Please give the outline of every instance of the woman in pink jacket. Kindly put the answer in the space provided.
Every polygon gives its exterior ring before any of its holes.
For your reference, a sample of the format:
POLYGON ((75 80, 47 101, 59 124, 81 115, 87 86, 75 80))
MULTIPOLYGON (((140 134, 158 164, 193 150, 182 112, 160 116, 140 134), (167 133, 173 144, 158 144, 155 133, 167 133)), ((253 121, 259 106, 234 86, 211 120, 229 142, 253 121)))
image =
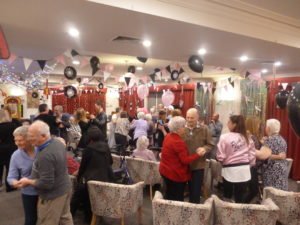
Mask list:
POLYGON ((231 115, 227 124, 230 131, 229 133, 221 135, 216 156, 217 160, 221 162, 223 166, 222 170, 222 174, 224 187, 224 197, 230 199, 234 196, 235 202, 240 203, 245 203, 245 194, 247 190, 247 186, 248 182, 251 178, 250 167, 250 163, 251 165, 255 164, 255 148, 254 144, 252 140, 248 138, 246 130, 244 117, 240 115, 231 115))

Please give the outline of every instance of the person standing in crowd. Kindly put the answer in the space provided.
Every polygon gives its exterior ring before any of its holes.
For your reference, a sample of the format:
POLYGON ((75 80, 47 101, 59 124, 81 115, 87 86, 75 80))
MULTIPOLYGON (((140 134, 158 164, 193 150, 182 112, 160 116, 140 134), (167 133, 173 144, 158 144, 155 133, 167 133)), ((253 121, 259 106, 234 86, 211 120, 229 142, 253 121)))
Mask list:
POLYGON ((126 147, 128 144, 128 135, 130 128, 130 124, 128 119, 128 115, 126 111, 122 111, 120 114, 119 118, 117 118, 115 132, 115 140, 117 145, 120 145, 126 147))
POLYGON ((82 108, 78 108, 75 113, 75 120, 78 125, 79 125, 81 133, 81 137, 80 139, 77 147, 80 148, 85 148, 88 142, 87 137, 87 131, 90 125, 88 118, 87 120, 86 111, 82 108))
POLYGON ((280 121, 274 119, 270 119, 266 121, 266 132, 267 136, 264 141, 263 145, 268 147, 271 149, 272 153, 267 162, 263 165, 262 170, 263 185, 266 187, 270 186, 279 189, 287 191, 288 189, 288 165, 286 159, 287 144, 283 137, 279 134, 281 127, 280 121))
POLYGON ((169 200, 182 201, 184 200, 184 191, 187 180, 188 182, 191 178, 191 175, 189 167, 190 163, 196 160, 200 157, 203 157, 205 153, 205 149, 200 147, 196 149, 194 153, 189 155, 188 149, 186 144, 181 137, 185 131, 184 127, 186 122, 184 118, 179 116, 171 118, 171 119, 168 125, 170 130, 170 133, 166 135, 163 145, 161 155, 161 159, 159 167, 159 171, 163 178, 166 186, 166 190, 165 199, 169 200))
POLYGON ((15 123, 16 127, 18 127, 22 125, 21 121, 19 119, 15 118, 13 118, 13 114, 15 114, 15 113, 11 108, 9 105, 5 105, 3 109, 7 111, 12 122, 15 123))
POLYGON ((190 154, 195 154, 196 149, 200 149, 205 152, 204 157, 202 157, 197 160, 193 161, 190 165, 191 173, 192 173, 192 177, 189 183, 189 201, 192 203, 200 203, 201 187, 203 182, 205 165, 206 163, 206 154, 209 153, 214 146, 214 144, 212 140, 210 131, 206 125, 199 125, 199 115, 197 109, 191 108, 187 111, 186 120, 186 124, 183 135, 182 134, 183 139, 187 145, 190 154))
POLYGON ((156 159, 154 153, 150 150, 147 149, 149 145, 149 140, 146 136, 142 136, 138 138, 137 143, 137 147, 133 152, 132 156, 135 157, 140 158, 145 160, 156 161, 156 159))
POLYGON ((152 147, 153 143, 154 127, 154 124, 152 119, 152 115, 149 113, 148 112, 145 116, 145 120, 147 121, 148 125, 147 138, 149 139, 149 143, 152 147))
POLYGON ((38 225, 52 225, 56 224, 65 225, 73 225, 72 216, 70 212, 70 200, 72 192, 71 182, 67 171, 66 154, 65 147, 61 141, 51 138, 49 126, 45 123, 41 121, 36 121, 29 127, 28 134, 31 142, 36 148, 37 154, 32 167, 31 178, 27 178, 25 177, 19 180, 17 184, 21 187, 25 187, 29 185, 35 187, 39 196, 38 205, 38 225))
POLYGON ((213 142, 215 146, 210 152, 207 157, 210 158, 215 159, 216 157, 217 145, 219 141, 222 132, 223 126, 223 125, 219 120, 219 115, 218 113, 214 113, 212 117, 212 119, 209 123, 208 127, 211 133, 212 139, 213 142))
POLYGON ((154 147, 158 147, 161 148, 163 144, 164 138, 167 134, 169 131, 167 123, 168 121, 167 119, 167 115, 165 111, 164 110, 160 110, 159 113, 158 119, 156 123, 154 128, 155 128, 153 139, 154 147))
MULTIPOLYGON (((21 126, 16 129, 13 133, 15 142, 18 148, 13 154, 11 158, 8 176, 7 180, 10 185, 15 188, 18 188, 18 180, 21 178, 26 177, 30 178, 32 167, 33 162, 35 157, 35 153, 34 148, 28 139, 28 130, 29 126, 21 126)), ((21 189, 22 195, 22 199, 25 218, 25 225, 35 225, 37 221, 37 208, 38 196, 36 191, 34 187, 28 186, 21 189)))
POLYGON ((251 178, 250 165, 255 165, 255 155, 256 153, 254 144, 252 140, 248 136, 246 129, 244 117, 241 115, 231 115, 227 124, 227 125, 230 132, 225 134, 221 135, 216 156, 217 160, 221 162, 223 167, 222 172, 224 191, 224 197, 230 200, 234 195, 234 201, 237 203, 245 203, 246 199, 245 199, 247 188, 248 182, 251 178))
POLYGON ((67 144, 68 140, 67 128, 70 128, 70 123, 69 121, 70 115, 66 113, 63 113, 63 107, 60 105, 56 105, 54 108, 54 114, 56 118, 56 123, 58 124, 59 132, 59 136, 63 138, 66 142, 67 144))
POLYGON ((146 120, 145 119, 145 113, 143 112, 139 112, 137 115, 138 120, 133 120, 131 125, 131 129, 134 129, 134 132, 133 145, 136 146, 136 142, 139 137, 143 136, 147 136, 147 132, 149 128, 149 126, 146 120))
POLYGON ((101 100, 96 100, 95 105, 96 116, 90 114, 91 124, 98 126, 98 127, 101 131, 105 137, 106 141, 107 139, 107 116, 104 110, 101 100))
POLYGON ((0 187, 2 184, 2 179, 4 166, 6 171, 5 175, 5 179, 6 191, 9 192, 14 190, 15 189, 11 187, 7 181, 7 177, 9 169, 10 162, 11 156, 13 153, 17 148, 17 147, 14 142, 13 132, 17 127, 16 123, 12 122, 9 114, 7 110, 1 109, 0 110, 0 176, 1 180, 0 187))
POLYGON ((59 132, 58 123, 57 124, 56 120, 55 116, 54 116, 49 113, 49 109, 47 104, 40 104, 38 108, 39 112, 39 115, 33 119, 35 120, 33 121, 39 120, 45 122, 50 128, 50 134, 54 136, 59 136, 59 132))
POLYGON ((89 196, 88 191, 87 182, 91 180, 101 181, 106 182, 113 182, 113 172, 111 167, 112 163, 112 157, 110 152, 109 147, 105 140, 104 136, 100 129, 96 126, 91 126, 88 130, 88 136, 89 142, 84 151, 83 150, 82 160, 79 169, 77 178, 78 184, 71 201, 71 211, 73 216, 74 216, 80 204, 83 203, 85 218, 86 222, 90 223, 92 215, 89 196))

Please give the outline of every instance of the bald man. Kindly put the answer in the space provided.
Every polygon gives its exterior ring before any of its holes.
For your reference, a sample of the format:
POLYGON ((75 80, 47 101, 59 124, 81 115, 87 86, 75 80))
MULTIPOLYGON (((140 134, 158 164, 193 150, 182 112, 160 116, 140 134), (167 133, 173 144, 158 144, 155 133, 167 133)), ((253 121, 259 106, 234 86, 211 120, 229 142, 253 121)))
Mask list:
MULTIPOLYGON (((214 146, 214 144, 212 140, 210 131, 206 125, 200 125, 199 120, 199 115, 197 109, 192 108, 187 111, 186 118, 187 123, 185 129, 183 137, 188 147, 189 153, 192 154, 196 153, 197 149, 201 148, 205 150, 206 154, 209 153, 214 146)), ((190 164, 190 168, 192 173, 192 177, 189 183, 189 193, 190 191, 189 201, 192 203, 200 203, 201 187, 203 182, 204 172, 206 161, 206 157, 204 156, 194 161, 190 164)))
POLYGON ((207 157, 214 159, 216 158, 216 152, 217 148, 216 146, 218 143, 222 132, 223 126, 223 125, 219 120, 219 115, 218 113, 214 113, 212 117, 212 119, 209 124, 208 127, 211 133, 213 142, 214 142, 215 146, 209 154, 209 156, 207 157))

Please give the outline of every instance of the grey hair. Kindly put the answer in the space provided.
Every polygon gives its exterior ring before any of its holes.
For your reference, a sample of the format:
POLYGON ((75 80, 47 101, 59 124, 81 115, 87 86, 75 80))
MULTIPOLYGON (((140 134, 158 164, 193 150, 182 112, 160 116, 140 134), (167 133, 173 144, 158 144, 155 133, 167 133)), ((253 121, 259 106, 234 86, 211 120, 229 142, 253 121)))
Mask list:
POLYGON ((170 132, 175 132, 179 130, 181 128, 185 126, 186 122, 186 121, 183 117, 179 116, 174 116, 176 117, 171 118, 168 124, 168 129, 169 127, 170 132))
POLYGON ((137 143, 136 142, 137 148, 138 150, 142 150, 147 149, 147 148, 149 145, 149 140, 146 136, 142 136, 138 138, 137 143))
POLYGON ((152 115, 148 113, 148 114, 145 115, 145 118, 147 121, 151 121, 152 119, 152 115))
POLYGON ((279 133, 281 128, 281 124, 280 121, 279 121, 276 119, 270 119, 266 121, 266 127, 269 129, 270 135, 277 134, 279 133))
POLYGON ((51 135, 50 133, 50 129, 48 125, 48 124, 45 123, 45 122, 38 120, 34 122, 33 122, 30 127, 34 127, 39 131, 40 135, 44 135, 48 137, 52 136, 51 135))
POLYGON ((137 118, 140 119, 144 119, 145 117, 145 113, 144 112, 140 112, 137 114, 137 118))
POLYGON ((29 125, 24 125, 22 126, 21 126, 15 129, 13 133, 13 134, 14 137, 19 136, 23 136, 21 137, 27 138, 28 128, 29 130, 29 125))

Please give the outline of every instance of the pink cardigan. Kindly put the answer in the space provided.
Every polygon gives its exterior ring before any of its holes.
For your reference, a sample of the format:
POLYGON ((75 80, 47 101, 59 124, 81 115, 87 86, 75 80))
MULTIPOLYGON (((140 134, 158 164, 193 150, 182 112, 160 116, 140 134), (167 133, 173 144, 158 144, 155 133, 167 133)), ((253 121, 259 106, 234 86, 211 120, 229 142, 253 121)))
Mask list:
POLYGON ((221 162, 223 166, 224 165, 228 165, 244 163, 248 163, 251 165, 255 165, 255 149, 254 142, 249 137, 249 142, 248 146, 247 143, 245 139, 242 135, 238 133, 237 133, 232 132, 221 135, 218 145, 218 148, 216 156, 217 160, 221 162))

